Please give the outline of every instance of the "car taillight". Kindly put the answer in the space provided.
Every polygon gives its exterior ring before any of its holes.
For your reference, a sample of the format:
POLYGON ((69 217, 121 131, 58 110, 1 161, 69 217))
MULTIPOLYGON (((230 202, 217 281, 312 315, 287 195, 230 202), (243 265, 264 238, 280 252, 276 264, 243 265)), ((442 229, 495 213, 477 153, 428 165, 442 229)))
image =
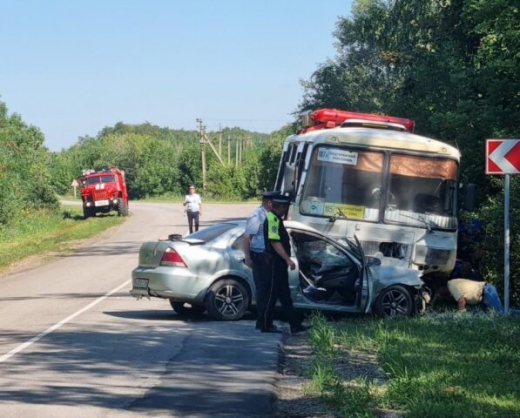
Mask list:
POLYGON ((167 248, 164 253, 161 259, 160 265, 165 266, 169 266, 182 267, 187 268, 186 264, 182 258, 175 250, 171 248, 167 248))

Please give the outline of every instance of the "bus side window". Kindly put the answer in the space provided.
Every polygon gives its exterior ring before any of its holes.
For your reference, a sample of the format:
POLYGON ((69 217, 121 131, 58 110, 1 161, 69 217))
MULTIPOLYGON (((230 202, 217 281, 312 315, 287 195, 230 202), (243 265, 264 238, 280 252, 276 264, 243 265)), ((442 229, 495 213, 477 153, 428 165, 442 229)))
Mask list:
POLYGON ((285 176, 285 171, 286 165, 289 159, 291 149, 288 146, 283 152, 281 158, 279 168, 277 175, 275 186, 275 190, 281 190, 282 186, 285 176))
POLYGON ((289 146, 287 152, 289 156, 284 168, 283 173, 283 192, 293 193, 296 192, 297 188, 298 179, 296 177, 297 173, 296 171, 298 162, 297 157, 299 155, 298 150, 298 143, 294 143, 289 146))
POLYGON ((302 150, 297 154, 296 163, 296 169, 295 188, 295 192, 298 192, 302 178, 302 174, 305 167, 306 157, 307 152, 308 148, 308 144, 304 144, 302 150))
POLYGON ((289 149, 290 155, 288 163, 292 165, 295 163, 296 158, 297 144, 292 144, 289 149))

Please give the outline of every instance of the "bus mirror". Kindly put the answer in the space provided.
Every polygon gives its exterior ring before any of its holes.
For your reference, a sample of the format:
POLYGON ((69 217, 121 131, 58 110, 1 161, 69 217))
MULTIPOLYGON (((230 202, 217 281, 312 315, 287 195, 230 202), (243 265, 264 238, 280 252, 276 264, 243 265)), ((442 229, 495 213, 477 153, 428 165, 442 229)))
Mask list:
POLYGON ((295 169, 294 165, 286 164, 286 166, 284 172, 283 192, 286 193, 292 193, 294 190, 295 173, 295 169))
POLYGON ((462 208, 467 211, 471 211, 474 209, 475 189, 475 184, 473 183, 468 183, 464 188, 464 195, 463 206, 462 208))

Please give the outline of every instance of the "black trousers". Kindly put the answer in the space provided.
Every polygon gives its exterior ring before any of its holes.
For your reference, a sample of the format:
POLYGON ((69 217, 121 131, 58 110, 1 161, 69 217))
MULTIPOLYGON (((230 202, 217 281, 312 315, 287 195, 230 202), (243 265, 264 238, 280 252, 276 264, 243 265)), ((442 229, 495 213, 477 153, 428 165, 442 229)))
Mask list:
POLYGON ((279 258, 268 254, 252 254, 253 268, 253 275, 257 292, 256 297, 258 315, 257 320, 257 327, 263 330, 267 330, 273 323, 275 306, 277 301, 280 300, 284 317, 289 323, 292 328, 298 326, 301 322, 295 312, 290 293, 288 278, 288 270, 286 262, 279 258))
POLYGON ((194 232, 194 230, 193 223, 195 227, 195 231, 198 231, 199 227, 199 213, 198 211, 194 212, 187 211, 188 225, 190 234, 194 232))

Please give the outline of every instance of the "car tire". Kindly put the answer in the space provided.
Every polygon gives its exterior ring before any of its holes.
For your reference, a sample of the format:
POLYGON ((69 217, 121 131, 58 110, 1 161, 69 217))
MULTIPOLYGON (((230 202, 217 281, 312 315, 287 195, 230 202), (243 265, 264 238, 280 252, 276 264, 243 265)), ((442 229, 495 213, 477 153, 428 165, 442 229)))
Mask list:
POLYGON ((211 286, 206 297, 206 308, 209 314, 214 318, 218 320, 229 321, 238 320, 242 318, 246 312, 249 306, 249 293, 243 284, 234 279, 224 279, 218 281, 211 286))
POLYGON ((400 285, 394 285, 383 290, 375 301, 374 308, 376 314, 381 317, 408 316, 413 315, 414 311, 413 299, 408 289, 400 285))
POLYGON ((206 309, 204 305, 197 305, 187 304, 183 302, 175 302, 170 299, 170 304, 173 309, 178 315, 185 316, 199 316, 204 313, 206 309))

